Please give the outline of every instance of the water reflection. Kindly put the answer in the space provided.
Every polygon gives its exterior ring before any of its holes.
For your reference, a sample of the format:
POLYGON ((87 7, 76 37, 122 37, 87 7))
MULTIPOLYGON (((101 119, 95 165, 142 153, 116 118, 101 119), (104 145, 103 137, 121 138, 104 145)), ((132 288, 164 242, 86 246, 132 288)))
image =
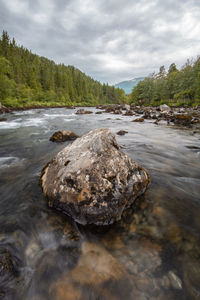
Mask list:
POLYGON ((183 130, 163 125, 158 126, 148 122, 141 124, 131 122, 133 117, 120 117, 121 120, 116 120, 116 116, 109 114, 76 116, 73 111, 65 109, 50 109, 46 110, 32 110, 28 112, 18 112, 8 115, 8 121, 0 124, 1 145, 0 150, 0 256, 0 299, 29 299, 33 300, 54 299, 144 299, 200 299, 200 243, 199 239, 200 223, 200 185, 198 149, 200 145, 199 134, 193 134, 191 130, 183 130), (50 142, 49 137, 57 130, 72 130, 80 136, 93 128, 108 127, 115 133, 121 129, 129 132, 124 136, 117 136, 118 143, 123 146, 123 150, 147 169, 151 177, 151 183, 145 195, 136 201, 134 208, 125 211, 121 221, 106 228, 86 227, 75 224, 70 218, 48 208, 38 182, 40 171, 49 160, 68 143, 56 144, 50 142))

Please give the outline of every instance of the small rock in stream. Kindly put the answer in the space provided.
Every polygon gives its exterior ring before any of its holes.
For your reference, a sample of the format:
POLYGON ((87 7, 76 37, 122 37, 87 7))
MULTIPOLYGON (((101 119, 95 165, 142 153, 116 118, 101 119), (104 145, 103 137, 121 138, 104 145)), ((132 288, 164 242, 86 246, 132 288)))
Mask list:
POLYGON ((78 115, 82 114, 80 115, 85 114, 92 114, 93 112, 92 111, 88 111, 83 109, 78 109, 80 110, 77 110, 76 114, 78 115))
POLYGON ((0 122, 4 122, 8 120, 6 117, 2 117, 4 118, 0 118, 0 122))
POLYGON ((162 105, 160 105, 160 111, 165 112, 170 112, 171 110, 171 109, 168 105, 164 104, 162 105))
POLYGON ((138 119, 135 119, 131 122, 144 122, 144 118, 136 118, 138 119))
POLYGON ((64 142, 70 140, 74 140, 79 137, 79 136, 74 133, 70 131, 59 131, 55 132, 50 138, 50 141, 55 142, 64 142))
POLYGON ((122 212, 133 203, 137 197, 144 193, 149 183, 149 176, 146 171, 124 153, 120 150, 113 133, 108 129, 97 129, 86 134, 59 152, 43 169, 41 175, 41 182, 44 194, 48 200, 49 205, 69 215, 79 223, 86 225, 86 224, 107 225, 121 219, 122 212))
POLYGON ((127 131, 121 130, 116 133, 119 135, 124 135, 129 132, 127 131))

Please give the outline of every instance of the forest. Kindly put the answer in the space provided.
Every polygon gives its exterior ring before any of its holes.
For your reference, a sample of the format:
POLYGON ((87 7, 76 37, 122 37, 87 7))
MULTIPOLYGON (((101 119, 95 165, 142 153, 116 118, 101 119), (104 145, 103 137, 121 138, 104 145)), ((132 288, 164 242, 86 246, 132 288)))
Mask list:
POLYGON ((175 62, 171 64, 168 71, 166 73, 165 67, 161 65, 159 72, 156 74, 154 73, 147 77, 142 81, 135 87, 130 95, 129 99, 130 103, 146 105, 152 105, 156 106, 165 103, 172 106, 188 105, 191 106, 200 105, 200 56, 195 60, 188 60, 183 67, 179 70, 177 68, 175 62))
POLYGON ((80 105, 87 106, 99 104, 107 104, 120 103, 124 102, 126 98, 123 90, 106 84, 102 84, 88 76, 73 66, 66 66, 63 64, 55 64, 54 61, 38 56, 22 46, 18 46, 14 38, 10 39, 7 32, 3 31, 0 41, 0 102, 4 105, 10 107, 51 106, 55 106, 80 105))

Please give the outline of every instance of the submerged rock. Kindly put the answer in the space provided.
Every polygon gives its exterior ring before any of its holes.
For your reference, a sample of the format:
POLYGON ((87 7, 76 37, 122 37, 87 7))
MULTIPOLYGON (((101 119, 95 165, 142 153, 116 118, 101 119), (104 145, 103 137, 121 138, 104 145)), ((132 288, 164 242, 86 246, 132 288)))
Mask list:
POLYGON ((55 132, 50 138, 50 141, 55 142, 63 142, 69 140, 74 140, 79 137, 79 136, 74 133, 70 131, 59 131, 55 132))
POLYGON ((41 176, 41 182, 44 194, 49 201, 49 205, 73 217, 78 223, 87 224, 106 225, 120 219, 124 209, 130 206, 138 196, 145 192, 149 181, 149 176, 146 171, 119 149, 114 134, 108 129, 98 129, 88 133, 66 147, 55 156, 43 169, 41 176))

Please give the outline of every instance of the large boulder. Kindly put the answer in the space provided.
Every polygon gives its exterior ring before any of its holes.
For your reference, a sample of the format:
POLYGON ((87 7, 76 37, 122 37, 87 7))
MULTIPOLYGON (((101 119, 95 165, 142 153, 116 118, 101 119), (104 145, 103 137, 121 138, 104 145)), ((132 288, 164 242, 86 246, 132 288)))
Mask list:
POLYGON ((146 171, 124 153, 122 152, 117 144, 114 134, 108 129, 98 129, 92 131, 78 139, 58 153, 43 169, 41 175, 41 183, 44 194, 48 200, 49 205, 73 217, 78 223, 85 224, 108 225, 121 218, 122 213, 124 209, 130 206, 138 196, 144 193, 149 182, 149 176, 146 171))

